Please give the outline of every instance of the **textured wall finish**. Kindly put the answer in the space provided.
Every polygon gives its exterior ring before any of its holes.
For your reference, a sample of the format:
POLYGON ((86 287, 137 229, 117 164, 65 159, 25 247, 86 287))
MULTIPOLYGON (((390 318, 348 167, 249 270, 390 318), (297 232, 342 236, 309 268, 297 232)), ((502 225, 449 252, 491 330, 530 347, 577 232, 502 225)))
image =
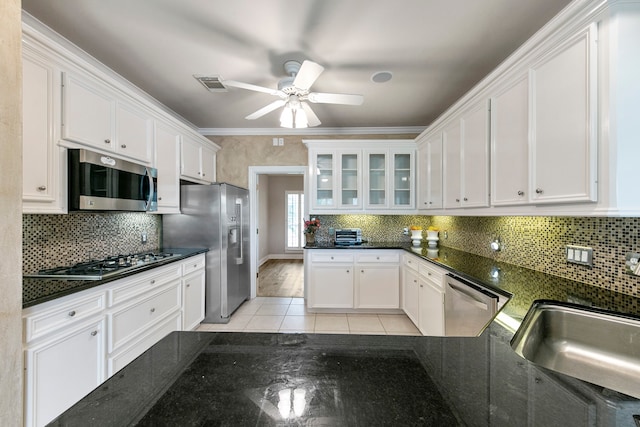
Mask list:
POLYGON ((160 248, 161 236, 161 216, 142 213, 74 213, 66 215, 23 215, 23 273, 33 273, 40 269, 73 264, 90 259, 97 259, 113 255, 152 251, 160 248), (147 244, 141 244, 141 235, 144 231, 148 234, 147 244))
POLYGON ((420 226, 425 230, 430 224, 431 218, 426 216, 402 215, 317 215, 312 216, 321 220, 321 226, 316 235, 317 242, 329 242, 333 236, 329 236, 329 228, 362 228, 362 238, 372 242, 410 242, 410 237, 403 234, 403 227, 420 226))
POLYGON ((284 146, 273 146, 273 136, 218 136, 209 138, 222 148, 217 152, 216 171, 216 179, 220 182, 225 182, 245 188, 248 188, 248 166, 299 166, 308 164, 308 151, 302 141, 304 139, 411 139, 418 135, 406 135, 339 135, 331 136, 323 135, 319 136, 309 135, 283 136, 284 146))
POLYGON ((22 102, 21 91, 22 87, 21 48, 21 2, 17 0, 2 0, 0 4, 0 219, 0 249, 2 253, 0 260, 0 339, 0 426, 17 426, 22 425, 23 392, 22 385, 23 363, 22 350, 22 289, 21 273, 22 257, 20 236, 22 203, 21 199, 22 179, 22 102))

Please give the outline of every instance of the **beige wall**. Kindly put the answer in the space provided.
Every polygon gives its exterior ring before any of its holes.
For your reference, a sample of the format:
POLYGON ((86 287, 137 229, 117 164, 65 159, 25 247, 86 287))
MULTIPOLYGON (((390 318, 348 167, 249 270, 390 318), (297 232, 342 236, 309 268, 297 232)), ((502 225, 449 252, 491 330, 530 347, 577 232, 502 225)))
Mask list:
POLYGON ((21 0, 1 0, 0 5, 0 219, 0 250, 3 255, 0 260, 0 426, 22 426, 22 344, 21 311, 22 304, 21 279, 22 254, 21 241, 22 135, 22 124, 21 89, 22 85, 21 52, 21 0))
POLYGON ((399 135, 331 135, 311 135, 282 136, 284 140, 284 146, 273 146, 273 136, 214 136, 208 137, 222 148, 217 152, 216 173, 217 181, 230 183, 244 188, 248 188, 248 166, 295 166, 308 165, 308 153, 306 147, 302 142, 303 139, 414 139, 417 134, 399 135))
POLYGON ((270 176, 261 173, 258 177, 258 218, 259 239, 258 248, 258 265, 268 260, 269 250, 269 246, 268 244, 270 236, 269 219, 269 199, 268 194, 269 190, 270 176))

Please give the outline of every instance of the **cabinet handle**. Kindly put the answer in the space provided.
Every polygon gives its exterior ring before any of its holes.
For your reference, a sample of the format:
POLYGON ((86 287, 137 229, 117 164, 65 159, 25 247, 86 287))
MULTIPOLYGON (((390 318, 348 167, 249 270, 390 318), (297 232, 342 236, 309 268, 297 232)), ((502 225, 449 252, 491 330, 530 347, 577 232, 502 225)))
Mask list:
POLYGON ((197 264, 194 264, 193 267, 196 268, 197 268, 197 264))
POLYGON ((39 191, 44 191, 48 188, 47 187, 43 185, 41 186, 40 186, 36 189, 39 191))
POLYGON ((161 201, 162 199, 162 197, 158 197, 158 200, 161 201))
POLYGON ((91 336, 96 336, 98 332, 95 330, 91 332, 91 336))
POLYGON ((190 284, 186 284, 186 286, 188 289, 191 285, 190 284))
POLYGON ((381 258, 379 256, 375 258, 378 260, 381 258))
POLYGON ((111 142, 111 140, 110 139, 106 139, 103 141, 107 144, 110 144, 111 142))
POLYGON ((417 283, 417 280, 415 279, 412 281, 415 283, 417 283))
POLYGON ((155 280, 151 280, 150 283, 151 285, 155 284, 155 280))
POLYGON ((524 191, 521 190, 517 192, 518 196, 524 196, 525 192, 524 194, 524 191))
POLYGON ((347 273, 351 272, 349 271, 351 270, 346 270, 347 273))
POLYGON ((127 148, 126 144, 122 144, 121 147, 121 148, 126 149, 127 148))
POLYGON ((156 312, 155 311, 155 308, 151 308, 150 311, 152 313, 156 312))
POLYGON ((430 276, 433 274, 429 272, 428 273, 427 271, 427 275, 430 276))
POLYGON ((73 310, 69 312, 68 315, 68 316, 73 317, 76 315, 76 311, 74 310, 73 310))
POLYGON ((361 273, 364 273, 364 270, 361 270, 361 273))
POLYGON ((429 204, 432 204, 434 202, 430 201, 429 200, 429 204))
POLYGON ((464 201, 468 201, 468 198, 464 197, 466 198, 463 198, 464 201))
POLYGON ((456 202, 460 202, 460 198, 459 200, 457 197, 456 202))
POLYGON ((541 194, 543 193, 543 189, 539 188, 537 188, 536 191, 537 194, 541 194))
POLYGON ((430 202, 425 201, 424 204, 428 204, 430 202))
POLYGON ((203 178, 205 176, 207 175, 204 173, 202 173, 203 178))
POLYGON ((333 258, 335 257, 331 256, 331 260, 335 259, 333 258))
POLYGON ((537 377, 535 379, 535 383, 540 383, 542 382, 541 378, 537 377))
POLYGON ((425 285, 420 285, 420 288, 423 288, 424 286, 425 285))

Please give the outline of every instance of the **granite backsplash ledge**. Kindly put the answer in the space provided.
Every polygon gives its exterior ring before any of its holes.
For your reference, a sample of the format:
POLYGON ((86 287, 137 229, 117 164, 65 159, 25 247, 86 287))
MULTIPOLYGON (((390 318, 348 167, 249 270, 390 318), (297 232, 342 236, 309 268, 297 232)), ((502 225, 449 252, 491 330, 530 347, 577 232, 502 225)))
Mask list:
POLYGON ((627 274, 625 267, 625 257, 628 252, 637 252, 640 247, 640 218, 562 217, 466 217, 410 215, 315 215, 322 222, 316 238, 320 242, 330 242, 329 228, 344 228, 357 227, 362 229, 363 237, 371 241, 409 242, 409 237, 402 234, 402 228, 416 225, 426 229, 429 225, 439 228, 439 244, 500 261, 633 296, 640 296, 640 277, 627 274), (593 248, 593 267, 567 263, 565 257, 565 245, 587 246, 593 248), (501 239, 502 249, 496 253, 490 249, 490 242, 497 238, 501 239))

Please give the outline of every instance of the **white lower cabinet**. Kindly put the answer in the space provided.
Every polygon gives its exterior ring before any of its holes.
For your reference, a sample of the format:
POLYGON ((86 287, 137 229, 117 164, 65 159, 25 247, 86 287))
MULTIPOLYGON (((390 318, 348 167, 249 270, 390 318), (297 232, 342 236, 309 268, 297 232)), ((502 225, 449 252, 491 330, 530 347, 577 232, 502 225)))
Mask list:
POLYGON ((25 364, 25 425, 29 427, 45 425, 172 331, 195 328, 204 316, 204 288, 205 254, 200 254, 182 261, 159 267, 93 288, 27 308, 23 312, 25 364))
POLYGON ((358 249, 324 250, 305 250, 305 262, 308 272, 305 276, 305 287, 307 291, 307 306, 311 309, 333 309, 332 311, 356 312, 363 309, 369 312, 373 310, 400 309, 400 278, 399 269, 400 252, 393 250, 364 250, 358 249))
POLYGON ((403 280, 403 301, 402 308, 407 315, 418 328, 423 335, 430 336, 444 336, 444 290, 443 283, 445 271, 414 255, 404 254, 402 274, 403 280))
POLYGON ((105 380, 105 322, 103 314, 71 330, 63 329, 37 344, 27 347, 25 354, 25 367, 26 371, 25 384, 26 389, 25 400, 25 425, 30 426, 43 426, 95 388, 105 380))

